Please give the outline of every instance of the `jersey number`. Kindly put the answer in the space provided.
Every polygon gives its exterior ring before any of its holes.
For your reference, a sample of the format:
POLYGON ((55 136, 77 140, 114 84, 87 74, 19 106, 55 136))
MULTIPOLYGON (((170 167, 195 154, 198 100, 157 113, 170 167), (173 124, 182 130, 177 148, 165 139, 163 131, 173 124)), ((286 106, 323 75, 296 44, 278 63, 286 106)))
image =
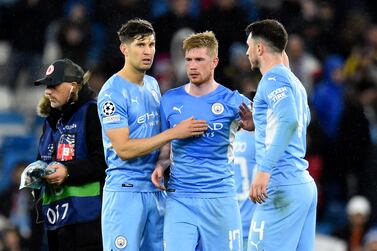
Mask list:
POLYGON ((259 234, 259 239, 260 241, 263 240, 264 236, 264 233, 265 221, 261 221, 261 223, 259 229, 256 225, 256 221, 253 220, 251 223, 250 232, 260 233, 259 234))
POLYGON ((230 230, 229 233, 229 250, 240 250, 241 246, 241 240, 240 233, 240 229, 236 229, 234 230, 230 230), (234 246, 235 243, 238 246, 234 246))
POLYGON ((47 214, 47 218, 50 224, 54 224, 58 222, 56 221, 63 220, 64 220, 67 214, 69 206, 69 203, 65 203, 61 205, 61 208, 62 209, 63 209, 63 214, 62 212, 61 219, 59 219, 60 215, 60 212, 58 211, 62 211, 62 210, 58 210, 61 209, 59 208, 60 206, 58 205, 56 205, 55 210, 51 208, 48 208, 47 214))

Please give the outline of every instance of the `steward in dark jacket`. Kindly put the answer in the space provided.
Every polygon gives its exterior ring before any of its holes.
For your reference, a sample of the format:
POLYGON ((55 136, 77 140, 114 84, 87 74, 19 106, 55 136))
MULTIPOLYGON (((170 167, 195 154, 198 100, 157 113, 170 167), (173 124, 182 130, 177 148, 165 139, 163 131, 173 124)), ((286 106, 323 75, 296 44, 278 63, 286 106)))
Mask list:
POLYGON ((55 172, 44 177, 46 184, 42 190, 42 208, 44 221, 47 232, 49 250, 58 251, 67 250, 102 250, 101 225, 100 219, 101 211, 101 192, 105 175, 106 164, 104 158, 100 122, 97 114, 96 95, 86 84, 89 78, 89 73, 84 74, 82 68, 68 59, 61 59, 56 61, 48 67, 45 78, 36 81, 34 85, 46 85, 45 94, 39 103, 38 108, 39 115, 46 117, 38 150, 38 159, 48 163, 50 168, 55 168, 55 172))

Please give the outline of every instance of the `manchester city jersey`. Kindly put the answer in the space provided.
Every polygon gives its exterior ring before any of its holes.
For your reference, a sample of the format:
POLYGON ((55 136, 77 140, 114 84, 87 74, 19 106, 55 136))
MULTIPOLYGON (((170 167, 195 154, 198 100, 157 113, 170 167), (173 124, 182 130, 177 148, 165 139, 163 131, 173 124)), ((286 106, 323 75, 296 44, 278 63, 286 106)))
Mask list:
POLYGON ((234 173, 238 203, 239 203, 243 230, 243 238, 247 237, 249 232, 250 224, 256 205, 249 198, 250 185, 251 185, 253 178, 253 174, 254 168, 256 164, 255 157, 255 141, 254 132, 250 132, 245 130, 241 130, 236 133, 234 144, 234 173))
POLYGON ((157 190, 151 182, 151 175, 158 157, 158 151, 154 151, 147 155, 124 161, 116 154, 106 133, 109 129, 129 127, 129 139, 148 138, 160 133, 160 123, 159 108, 161 96, 157 81, 152 77, 146 75, 144 78, 144 85, 140 86, 129 82, 118 75, 113 75, 104 85, 101 90, 98 97, 98 111, 102 127, 103 142, 106 161, 108 167, 106 171, 107 176, 104 188, 109 191, 134 191, 145 192, 157 190))
POLYGON ((185 91, 184 86, 170 90, 165 94, 161 101, 161 123, 163 131, 173 127, 180 122, 193 116, 196 119, 205 120, 209 127, 203 136, 174 140, 171 143, 171 174, 168 186, 168 191, 171 196, 202 197, 218 197, 235 195, 235 190, 233 174, 233 141, 236 130, 238 126, 239 116, 239 107, 242 102, 249 104, 250 101, 236 91, 231 91, 220 84, 215 90, 206 95, 198 97, 190 95, 185 91))
POLYGON ((289 69, 282 65, 277 65, 264 74, 258 86, 256 94, 254 98, 253 113, 253 117, 255 125, 256 156, 257 166, 258 170, 269 172, 271 175, 269 186, 298 184, 308 182, 312 179, 306 170, 308 166, 307 162, 304 158, 306 151, 306 129, 310 121, 310 113, 307 101, 307 94, 302 84, 289 69))

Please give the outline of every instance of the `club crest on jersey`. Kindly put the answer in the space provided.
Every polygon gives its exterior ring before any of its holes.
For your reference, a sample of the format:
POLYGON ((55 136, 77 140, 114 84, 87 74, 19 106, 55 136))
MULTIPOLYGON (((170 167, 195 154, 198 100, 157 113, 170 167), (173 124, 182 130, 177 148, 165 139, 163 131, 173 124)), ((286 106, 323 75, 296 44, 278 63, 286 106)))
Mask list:
POLYGON ((114 113, 116 109, 115 104, 110 101, 106 101, 102 107, 102 111, 105 116, 109 116, 113 114, 114 114, 114 113))
POLYGON ((222 114, 224 111, 224 106, 220 103, 216 102, 218 103, 215 103, 213 104, 211 110, 213 111, 211 112, 217 115, 222 114))
POLYGON ((115 246, 120 249, 122 249, 126 247, 128 243, 126 238, 123 236, 117 236, 115 240, 115 246))

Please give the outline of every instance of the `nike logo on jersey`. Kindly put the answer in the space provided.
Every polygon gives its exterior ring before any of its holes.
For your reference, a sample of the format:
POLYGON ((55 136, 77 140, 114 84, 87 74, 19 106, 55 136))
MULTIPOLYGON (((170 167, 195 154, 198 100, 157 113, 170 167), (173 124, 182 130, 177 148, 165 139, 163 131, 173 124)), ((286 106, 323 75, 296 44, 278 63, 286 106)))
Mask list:
POLYGON ((271 80, 276 81, 276 78, 274 77, 270 77, 266 80, 271 80))
POLYGON ((183 107, 183 105, 179 107, 179 108, 175 106, 173 107, 173 111, 178 111, 181 115, 181 110, 183 107))

